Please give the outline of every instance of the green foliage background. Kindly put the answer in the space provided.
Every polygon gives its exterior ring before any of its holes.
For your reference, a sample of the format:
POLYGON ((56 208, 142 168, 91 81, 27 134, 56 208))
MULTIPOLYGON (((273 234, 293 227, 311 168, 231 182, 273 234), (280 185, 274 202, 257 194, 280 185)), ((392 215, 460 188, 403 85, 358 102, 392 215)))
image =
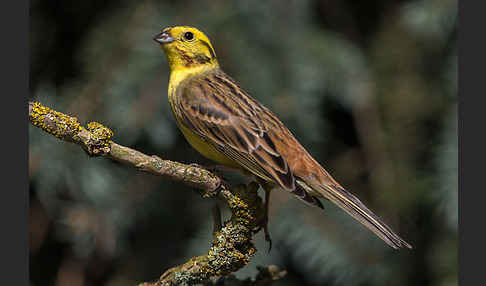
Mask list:
MULTIPOLYGON (((241 83, 243 88, 274 111, 318 161, 416 248, 412 250, 394 251, 340 210, 325 201, 325 211, 307 207, 284 192, 272 192, 270 227, 275 246, 269 255, 261 233, 257 237, 258 254, 249 265, 237 273, 240 278, 254 274, 256 265, 275 264, 288 270, 288 276, 275 285, 457 285, 457 48, 457 2, 453 0, 287 1, 229 1, 215 0, 193 1, 50 1, 32 0, 30 12, 30 97, 60 111, 75 115, 82 121, 97 121, 113 129, 118 143, 171 160, 210 164, 188 145, 176 127, 167 103, 168 66, 164 55, 152 38, 162 27, 179 24, 196 26, 206 32, 212 41, 223 69, 241 83)), ((63 143, 30 126, 29 133, 30 216, 30 285, 132 285, 137 282, 155 279, 166 269, 207 250, 211 236, 211 208, 215 202, 202 199, 187 187, 132 170, 107 160, 90 158, 76 146, 63 143)), ((234 181, 249 180, 233 174, 226 175, 234 181)))

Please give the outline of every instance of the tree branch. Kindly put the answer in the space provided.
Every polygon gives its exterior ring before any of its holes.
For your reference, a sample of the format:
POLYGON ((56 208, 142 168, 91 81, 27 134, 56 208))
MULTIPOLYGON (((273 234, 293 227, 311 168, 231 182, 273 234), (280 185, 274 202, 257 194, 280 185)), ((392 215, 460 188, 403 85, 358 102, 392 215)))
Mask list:
MULTIPOLYGON (((189 285, 208 282, 212 277, 225 276, 245 266, 256 251, 251 239, 263 218, 263 207, 262 202, 257 193, 259 186, 255 182, 247 185, 230 186, 213 173, 194 164, 188 165, 177 162, 162 159, 156 156, 150 156, 111 141, 113 134, 111 130, 96 122, 89 122, 85 128, 78 122, 77 118, 55 111, 37 102, 30 102, 29 107, 29 119, 31 124, 62 140, 80 145, 90 156, 100 156, 120 162, 139 170, 181 182, 198 189, 203 197, 218 197, 226 202, 232 213, 231 219, 225 222, 222 228, 216 228, 214 234, 210 249, 206 254, 192 258, 184 264, 170 269, 161 275, 158 281, 138 284, 143 286, 176 285, 189 285)), ((269 283, 261 284, 262 279, 257 279, 251 284, 243 285, 269 285, 270 281, 280 279, 285 273, 281 271, 262 271, 267 268, 261 268, 259 276, 269 283), (261 273, 273 273, 270 277, 261 273)))

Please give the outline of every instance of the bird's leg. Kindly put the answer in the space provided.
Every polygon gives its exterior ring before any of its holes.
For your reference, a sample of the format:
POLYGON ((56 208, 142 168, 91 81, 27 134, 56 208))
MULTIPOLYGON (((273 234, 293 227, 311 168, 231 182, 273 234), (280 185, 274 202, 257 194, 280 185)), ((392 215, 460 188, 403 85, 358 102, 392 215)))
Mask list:
POLYGON ((265 192, 264 213, 263 218, 261 224, 262 225, 255 230, 256 232, 260 231, 262 227, 263 227, 265 235, 265 240, 269 243, 269 247, 268 251, 269 253, 272 247, 272 242, 268 228, 269 214, 269 210, 270 194, 273 187, 274 186, 264 181, 259 178, 257 178, 257 180, 264 190, 265 192))
POLYGON ((264 211, 263 225, 265 236, 265 240, 269 243, 269 247, 268 251, 269 253, 272 247, 272 241, 269 232, 268 227, 269 209, 270 195, 271 191, 271 187, 267 185, 264 185, 265 194, 264 211))
POLYGON ((213 207, 212 211, 213 219, 213 233, 214 235, 222 229, 221 214, 221 212, 219 207, 217 204, 213 207))

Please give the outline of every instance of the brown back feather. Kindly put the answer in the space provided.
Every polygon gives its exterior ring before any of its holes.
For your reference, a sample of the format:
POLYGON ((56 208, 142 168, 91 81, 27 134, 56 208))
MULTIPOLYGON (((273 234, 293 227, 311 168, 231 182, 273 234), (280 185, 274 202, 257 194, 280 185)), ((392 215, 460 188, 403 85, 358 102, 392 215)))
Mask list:
POLYGON ((274 114, 247 94, 228 76, 218 69, 186 79, 177 90, 181 93, 176 96, 175 108, 182 122, 219 151, 240 164, 246 169, 264 180, 276 182, 279 186, 295 195, 296 197, 309 204, 322 207, 317 197, 323 197, 333 202, 372 231, 393 248, 406 247, 412 247, 397 235, 362 203, 353 195, 340 186, 324 169, 318 162, 313 159, 292 134, 274 114))
POLYGON ((181 93, 176 96, 177 101, 175 105, 185 124, 219 151, 243 165, 247 170, 264 179, 274 181, 283 188, 289 191, 295 190, 295 179, 286 161, 277 150, 273 140, 269 137, 268 129, 261 117, 265 111, 260 104, 253 100, 245 93, 225 74, 219 70, 200 76, 191 78, 181 83, 181 88, 177 88, 181 93))

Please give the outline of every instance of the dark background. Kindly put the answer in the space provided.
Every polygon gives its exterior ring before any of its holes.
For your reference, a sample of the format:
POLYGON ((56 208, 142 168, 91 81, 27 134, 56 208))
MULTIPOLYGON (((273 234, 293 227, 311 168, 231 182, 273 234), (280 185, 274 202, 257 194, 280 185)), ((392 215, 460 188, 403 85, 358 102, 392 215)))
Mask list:
MULTIPOLYGON (((165 26, 179 24, 196 26, 206 32, 213 44, 223 69, 241 83, 243 88, 274 111, 304 145, 342 184, 353 192, 413 246, 414 250, 394 251, 340 210, 325 201, 325 211, 307 207, 284 192, 272 192, 270 227, 275 246, 269 255, 261 233, 256 240, 259 251, 249 265, 237 273, 240 278, 254 275, 256 265, 275 264, 288 270, 288 276, 275 285, 457 285, 457 58, 456 42, 457 2, 452 0, 398 1, 51 1, 32 1, 30 11, 30 98, 63 112, 75 115, 83 122, 98 121, 114 129, 116 142, 165 159, 210 164, 188 145, 176 127, 167 103, 168 66, 162 51, 151 38, 165 26)), ((156 279, 164 270, 208 250, 211 237, 211 208, 215 202, 202 199, 190 188, 133 170, 101 158, 90 158, 75 145, 66 144, 30 126, 29 131, 30 221, 30 278, 32 285, 132 285, 137 282, 156 279)), ((237 175, 228 174, 234 180, 246 180, 237 175)))

